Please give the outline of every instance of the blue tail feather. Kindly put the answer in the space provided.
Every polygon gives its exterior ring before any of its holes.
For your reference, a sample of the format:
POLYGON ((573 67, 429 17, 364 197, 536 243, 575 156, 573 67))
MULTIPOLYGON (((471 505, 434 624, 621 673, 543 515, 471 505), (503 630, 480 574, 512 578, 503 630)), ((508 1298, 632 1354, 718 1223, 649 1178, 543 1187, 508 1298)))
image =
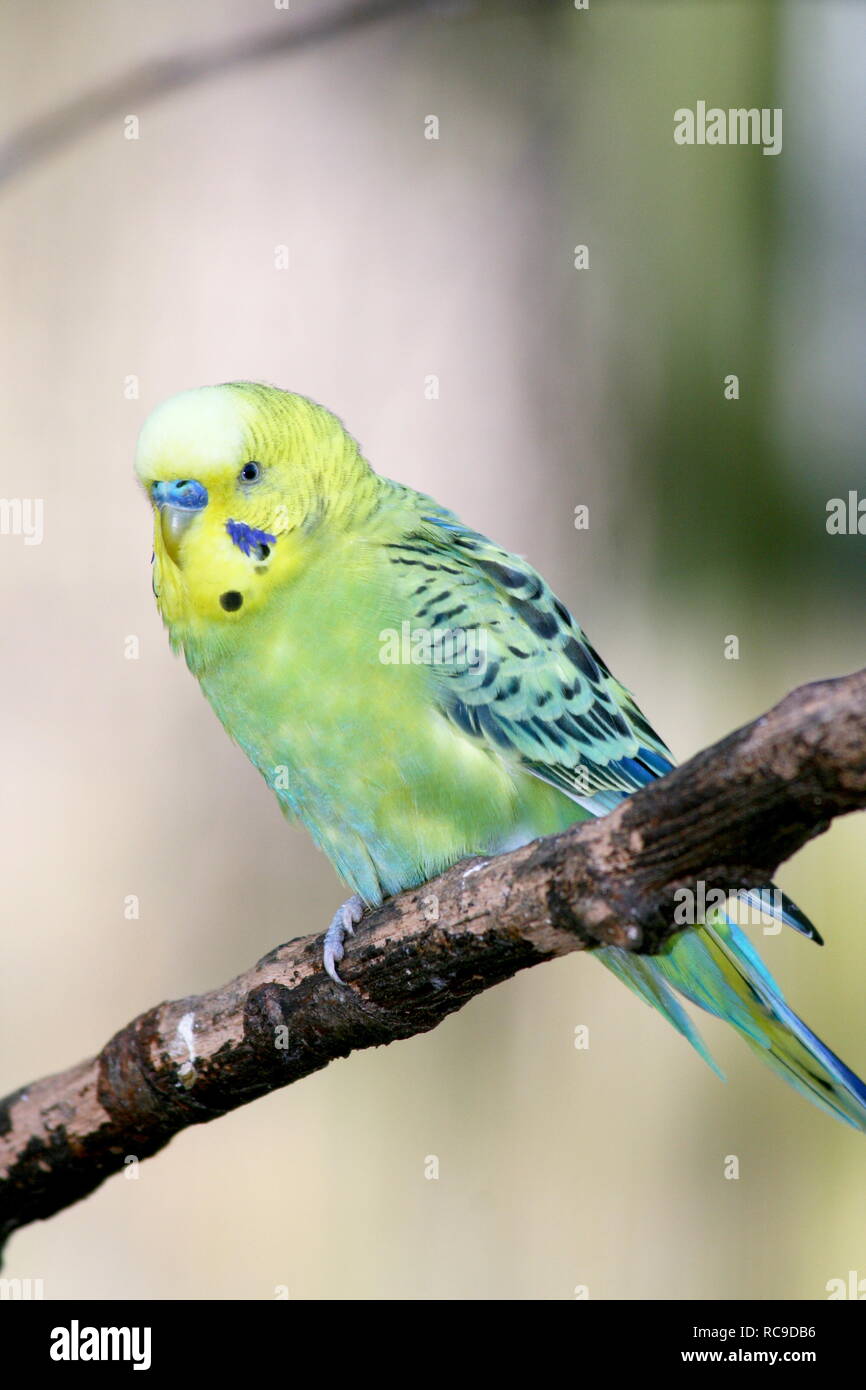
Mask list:
MULTIPOLYGON (((682 1033, 711 1066, 719 1071, 693 1023, 677 998, 676 993, 735 1027, 750 1047, 788 1082, 828 1112, 866 1133, 866 1085, 792 1012, 770 972, 740 927, 719 911, 709 913, 706 923, 683 930, 659 956, 640 956, 612 947, 598 948, 592 953, 682 1033)), ((662 746, 651 748, 638 738, 636 751, 609 765, 619 778, 619 787, 599 786, 589 798, 574 797, 595 816, 608 813, 628 794, 672 770, 673 764, 662 746)), ((823 940, 811 922, 786 895, 772 884, 742 892, 739 901, 821 944, 823 940)))
POLYGON ((630 953, 614 948, 602 948, 594 952, 603 963, 671 1021, 714 1066, 706 1048, 690 1021, 684 1026, 682 1009, 671 992, 671 987, 697 1005, 736 1027, 750 1047, 801 1093, 829 1112, 866 1133, 866 1086, 790 1009, 773 977, 741 930, 718 913, 706 925, 685 929, 661 955, 640 958, 643 969, 638 973, 625 962, 630 953))

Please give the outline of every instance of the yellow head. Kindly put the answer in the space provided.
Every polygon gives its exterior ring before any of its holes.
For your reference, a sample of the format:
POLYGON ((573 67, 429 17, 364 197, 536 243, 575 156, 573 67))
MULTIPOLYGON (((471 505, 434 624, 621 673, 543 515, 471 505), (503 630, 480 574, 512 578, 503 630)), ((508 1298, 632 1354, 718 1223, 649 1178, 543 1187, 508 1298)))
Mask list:
POLYGON ((259 384, 241 382, 188 390, 167 400, 149 416, 140 434, 134 467, 154 506, 154 586, 160 610, 175 644, 215 636, 262 608, 276 586, 290 582, 323 532, 345 529, 368 513, 380 483, 337 418, 307 398, 259 384))

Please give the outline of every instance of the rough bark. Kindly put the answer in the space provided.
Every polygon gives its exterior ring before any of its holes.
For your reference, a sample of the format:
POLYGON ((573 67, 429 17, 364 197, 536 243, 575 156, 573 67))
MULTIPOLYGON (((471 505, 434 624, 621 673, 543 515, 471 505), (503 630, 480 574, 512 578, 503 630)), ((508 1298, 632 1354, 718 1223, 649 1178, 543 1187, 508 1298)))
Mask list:
POLYGON ((530 966, 601 942, 652 953, 674 932, 674 894, 681 889, 758 887, 768 883, 780 863, 839 816, 866 805, 866 671, 798 688, 772 710, 632 797, 609 815, 499 857, 462 862, 429 884, 403 893, 364 920, 341 965, 345 988, 337 987, 321 969, 322 936, 291 940, 219 990, 159 1005, 121 1029, 94 1058, 19 1090, 0 1105, 0 1239, 33 1220, 45 1218, 88 1194, 130 1158, 146 1159, 188 1125, 205 1123, 357 1050, 426 1032, 482 991, 530 966))

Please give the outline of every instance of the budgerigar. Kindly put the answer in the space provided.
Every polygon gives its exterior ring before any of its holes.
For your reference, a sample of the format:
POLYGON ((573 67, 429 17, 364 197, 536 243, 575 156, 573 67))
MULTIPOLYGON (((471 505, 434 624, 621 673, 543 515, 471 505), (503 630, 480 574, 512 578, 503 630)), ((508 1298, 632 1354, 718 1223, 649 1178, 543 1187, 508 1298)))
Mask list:
MULTIPOLYGON (((240 382, 185 391, 159 406, 143 425, 135 467, 155 507, 154 590, 174 648, 180 649, 223 725, 273 787, 286 815, 303 823, 354 892, 326 933, 325 964, 335 980, 344 940, 366 906, 426 880, 465 856, 494 853, 609 811, 626 795, 672 768, 672 756, 563 605, 528 562, 501 549, 428 497, 374 473, 336 416, 308 399, 269 386, 240 382)), ((717 911, 652 957, 603 946, 591 953, 662 1014, 711 1060, 678 994, 732 1024, 758 1054, 814 1102, 860 1129, 866 1129, 866 1086, 791 1012, 774 980, 740 928, 717 911)), ((817 935, 789 900, 776 898, 778 917, 808 934, 817 935)))

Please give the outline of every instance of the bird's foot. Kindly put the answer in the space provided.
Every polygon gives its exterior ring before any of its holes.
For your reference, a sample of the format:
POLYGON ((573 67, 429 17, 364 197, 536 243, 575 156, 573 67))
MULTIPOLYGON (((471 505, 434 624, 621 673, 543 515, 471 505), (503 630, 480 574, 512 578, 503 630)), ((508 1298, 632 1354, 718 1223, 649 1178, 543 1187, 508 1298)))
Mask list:
POLYGON ((325 934, 323 957, 324 968, 333 981, 341 985, 345 984, 335 968, 345 953, 344 941, 346 937, 354 934, 354 928, 362 919, 364 912, 364 903, 356 893, 342 905, 335 914, 325 934))

